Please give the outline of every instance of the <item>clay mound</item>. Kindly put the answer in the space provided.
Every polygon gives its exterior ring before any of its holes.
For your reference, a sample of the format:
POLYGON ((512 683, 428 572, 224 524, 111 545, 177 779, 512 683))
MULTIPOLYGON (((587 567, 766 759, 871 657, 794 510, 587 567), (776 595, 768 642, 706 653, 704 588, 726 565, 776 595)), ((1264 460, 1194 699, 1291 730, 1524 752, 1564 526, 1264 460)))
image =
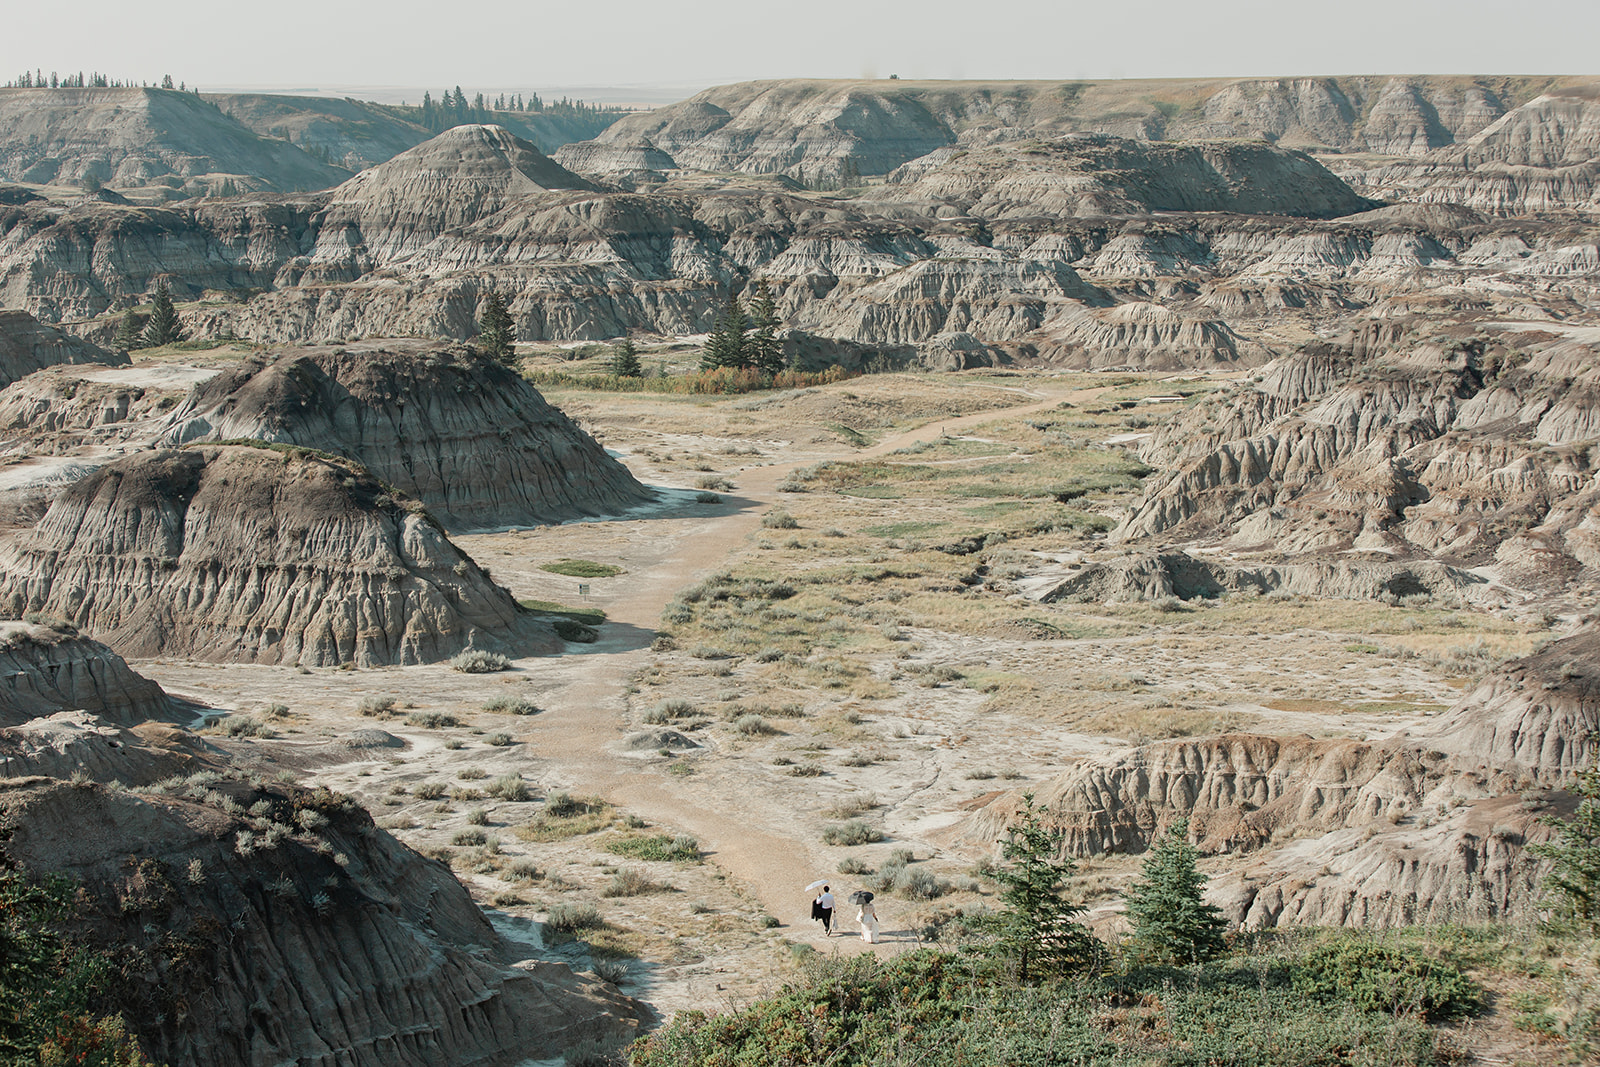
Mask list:
POLYGON ((86 943, 148 962, 148 979, 111 983, 113 1001, 155 1062, 228 1064, 339 1063, 362 1067, 504 1064, 549 1057, 581 1041, 624 1038, 636 1032, 641 1015, 638 1004, 557 964, 524 962, 501 940, 445 865, 424 859, 375 827, 365 811, 339 794, 252 783, 214 770, 153 791, 133 792, 33 779, 0 792, 0 807, 11 829, 4 859, 35 874, 60 873, 81 886, 73 932, 86 943), (271 811, 256 818, 243 813, 255 804, 271 811))
POLYGON ((198 388, 173 414, 167 441, 255 439, 322 449, 360 462, 379 480, 419 499, 450 529, 542 524, 619 513, 653 498, 623 467, 516 373, 468 348, 399 341, 334 348, 291 349, 268 361, 252 360, 198 388))
POLYGON ((63 711, 0 730, 0 778, 44 777, 62 780, 86 776, 100 783, 120 782, 129 786, 145 785, 206 769, 214 753, 193 734, 163 723, 147 722, 132 728, 122 728, 86 711, 63 711))
POLYGON ((965 152, 956 152, 931 166, 908 165, 888 177, 896 198, 950 204, 965 213, 986 219, 1141 214, 1153 211, 1222 212, 1325 218, 1357 213, 1373 206, 1310 156, 1262 144, 1231 142, 1151 144, 1096 133, 1053 140, 1010 142, 965 152))
POLYGON ((375 267, 391 264, 416 252, 441 235, 486 218, 519 199, 549 190, 593 190, 593 185, 546 157, 538 148, 497 126, 470 125, 455 127, 339 185, 322 215, 312 264, 328 279, 353 270, 346 281, 375 267))
POLYGON ((40 323, 25 311, 0 309, 0 389, 38 370, 56 365, 93 363, 113 365, 127 364, 129 360, 125 354, 113 353, 54 328, 40 323))
POLYGON ((137 454, 101 468, 60 495, 40 523, 0 550, 0 606, 14 616, 35 610, 68 619, 128 655, 178 655, 213 661, 369 666, 437 661, 468 647, 503 648, 518 655, 555 648, 554 636, 528 620, 511 596, 454 546, 420 504, 403 502, 357 465, 292 449, 239 446, 214 446, 137 454))
POLYGON ((62 711, 81 710, 120 723, 129 724, 173 713, 174 704, 158 684, 132 671, 123 659, 104 645, 79 635, 70 626, 0 621, 0 726, 13 726, 62 711))
POLYGON ((644 175, 660 175, 678 169, 678 164, 669 154, 656 147, 647 137, 631 143, 610 143, 598 141, 577 142, 560 147, 553 155, 555 162, 574 172, 608 177, 644 175))

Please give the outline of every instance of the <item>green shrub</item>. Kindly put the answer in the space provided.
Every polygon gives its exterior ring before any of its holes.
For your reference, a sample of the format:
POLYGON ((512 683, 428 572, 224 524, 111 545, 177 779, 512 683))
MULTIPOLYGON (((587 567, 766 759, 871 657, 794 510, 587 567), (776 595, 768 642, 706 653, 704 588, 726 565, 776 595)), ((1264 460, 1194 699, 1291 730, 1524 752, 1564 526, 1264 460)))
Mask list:
POLYGON ((487 835, 482 829, 460 830, 452 836, 451 844, 458 846, 481 846, 487 844, 487 835))
POLYGON ((1345 936, 1314 946, 1295 962, 1293 984, 1296 994, 1324 1003, 1349 1003, 1362 1010, 1390 1014, 1413 1014, 1434 1021, 1470 1013, 1479 1005, 1479 990, 1458 968, 1418 953, 1417 948, 1381 943, 1359 935, 1345 936))
POLYGON ((485 737, 485 743, 494 747, 506 747, 515 743, 515 739, 512 735, 502 732, 496 732, 485 737))
POLYGON ((482 710, 489 713, 529 716, 541 713, 542 709, 531 701, 522 698, 506 697, 496 697, 484 703, 482 710))
POLYGON ((833 824, 823 828, 822 839, 825 844, 839 846, 853 846, 877 842, 883 839, 882 831, 864 820, 854 819, 843 823, 833 824))
POLYGON ((414 794, 418 799, 427 800, 436 800, 445 795, 446 788, 442 783, 432 782, 426 782, 416 787, 414 794))
POLYGON ((582 904, 557 904, 549 910, 545 925, 552 930, 564 933, 574 933, 582 930, 600 928, 604 923, 594 905, 582 904))
POLYGON ((436 712, 416 712, 407 716, 406 723, 411 726, 430 729, 458 727, 463 723, 454 715, 436 712))
POLYGON ((481 650, 469 649, 455 655, 449 661, 449 667, 459 672, 473 674, 498 672, 508 669, 512 662, 505 656, 498 653, 481 650))
POLYGON ((597 630, 573 619, 563 618, 557 618, 552 624, 554 631, 562 640, 572 643, 593 643, 598 640, 599 634, 597 630))
POLYGON ((611 881, 602 891, 601 895, 608 898, 631 897, 660 892, 668 888, 652 881, 638 868, 623 868, 614 875, 611 881))
POLYGON ((673 836, 660 834, 623 837, 607 842, 606 847, 609 852, 629 858, 654 861, 687 862, 700 862, 701 857, 698 840, 688 835, 673 836))
POLYGON ((510 802, 522 803, 531 799, 528 787, 518 774, 496 777, 485 789, 486 795, 510 802))
POLYGON ((756 714, 746 714, 739 717, 734 723, 735 729, 741 733, 750 736, 772 735, 778 732, 763 716, 756 714))
POLYGON ((763 516, 761 524, 764 529, 799 529, 799 524, 792 515, 784 511, 778 510, 770 512, 763 516))
POLYGON ((579 559, 564 559, 541 565, 539 569, 551 573, 582 578, 607 578, 624 573, 623 568, 614 565, 579 559))

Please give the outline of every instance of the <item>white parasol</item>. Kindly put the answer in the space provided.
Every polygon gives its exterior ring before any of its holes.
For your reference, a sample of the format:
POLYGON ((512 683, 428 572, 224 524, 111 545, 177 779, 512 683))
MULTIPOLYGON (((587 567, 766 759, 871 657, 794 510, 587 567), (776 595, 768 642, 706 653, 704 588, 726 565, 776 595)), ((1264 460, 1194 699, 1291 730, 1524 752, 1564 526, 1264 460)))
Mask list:
POLYGON ((820 888, 826 885, 830 884, 830 880, 825 878, 814 881, 804 888, 808 891, 820 888))

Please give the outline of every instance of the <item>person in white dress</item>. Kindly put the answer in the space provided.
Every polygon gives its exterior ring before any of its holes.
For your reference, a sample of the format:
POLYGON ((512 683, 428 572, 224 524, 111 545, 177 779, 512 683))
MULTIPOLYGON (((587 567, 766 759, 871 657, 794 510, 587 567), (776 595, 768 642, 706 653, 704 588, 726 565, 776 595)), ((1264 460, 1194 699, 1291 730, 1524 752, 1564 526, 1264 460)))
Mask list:
POLYGON ((866 942, 874 944, 879 943, 879 922, 872 903, 868 901, 859 905, 859 909, 857 918, 861 928, 861 938, 866 942))

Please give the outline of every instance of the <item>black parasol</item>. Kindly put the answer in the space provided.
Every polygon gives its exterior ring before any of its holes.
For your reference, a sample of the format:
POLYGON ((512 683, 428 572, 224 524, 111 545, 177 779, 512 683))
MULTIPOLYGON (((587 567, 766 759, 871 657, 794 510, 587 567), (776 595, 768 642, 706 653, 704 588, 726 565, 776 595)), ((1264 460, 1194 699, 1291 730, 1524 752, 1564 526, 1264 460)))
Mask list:
POLYGON ((870 903, 874 898, 874 893, 864 890, 857 890, 851 894, 848 898, 849 903, 857 905, 864 905, 870 903))

